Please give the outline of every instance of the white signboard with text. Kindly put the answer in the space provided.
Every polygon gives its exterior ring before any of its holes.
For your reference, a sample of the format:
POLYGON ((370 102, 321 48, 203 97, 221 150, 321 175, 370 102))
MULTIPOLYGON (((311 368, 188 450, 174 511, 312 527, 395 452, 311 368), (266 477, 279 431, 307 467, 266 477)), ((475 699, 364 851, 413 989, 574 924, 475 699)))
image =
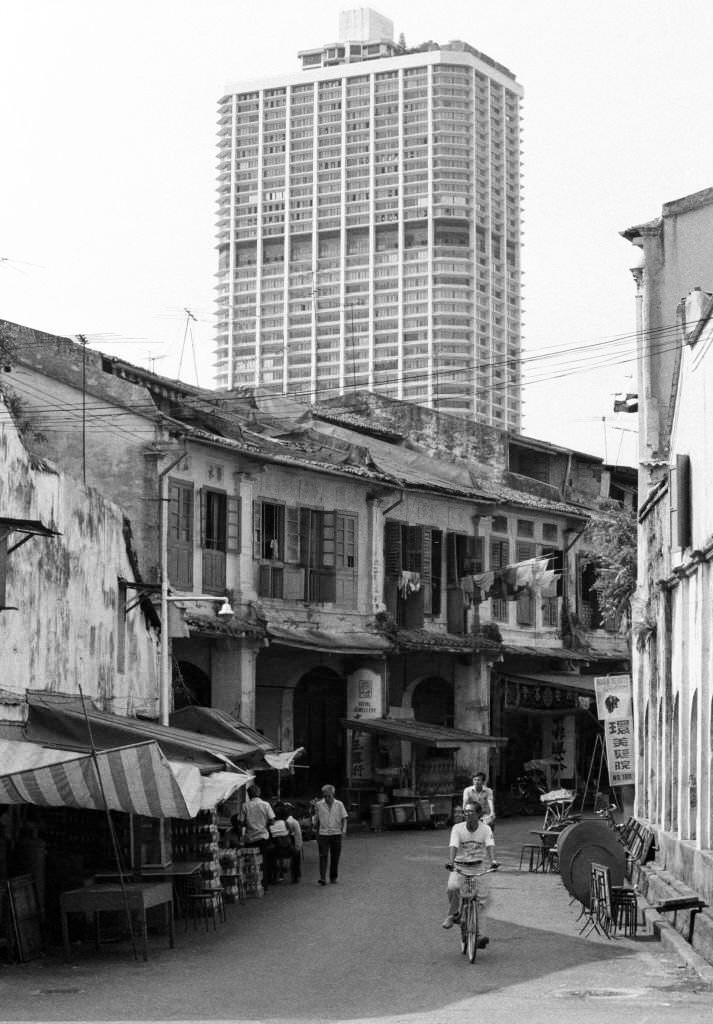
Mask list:
MULTIPOLYGON (((350 719, 358 718, 365 719, 382 717, 383 689, 382 678, 379 673, 367 668, 361 668, 347 678, 347 714, 350 719)), ((373 735, 351 729, 350 734, 351 738, 348 753, 348 772, 350 779, 357 780, 373 778, 373 735)))
POLYGON ((594 683, 598 717, 603 722, 610 784, 614 786, 633 784, 635 780, 634 769, 634 743, 633 710, 631 679, 630 675, 595 676, 594 683))

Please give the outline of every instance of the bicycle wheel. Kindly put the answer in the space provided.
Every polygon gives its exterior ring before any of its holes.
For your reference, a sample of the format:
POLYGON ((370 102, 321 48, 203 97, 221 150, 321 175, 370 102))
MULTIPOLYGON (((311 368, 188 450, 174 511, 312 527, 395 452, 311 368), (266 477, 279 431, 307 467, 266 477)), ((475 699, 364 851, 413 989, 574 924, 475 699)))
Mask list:
POLYGON ((477 955, 478 937, 478 912, 477 903, 474 898, 469 905, 467 935, 467 952, 470 963, 474 963, 477 955))
POLYGON ((467 930, 469 910, 469 903, 464 901, 461 905, 460 916, 461 946, 461 953, 465 954, 467 950, 467 930))

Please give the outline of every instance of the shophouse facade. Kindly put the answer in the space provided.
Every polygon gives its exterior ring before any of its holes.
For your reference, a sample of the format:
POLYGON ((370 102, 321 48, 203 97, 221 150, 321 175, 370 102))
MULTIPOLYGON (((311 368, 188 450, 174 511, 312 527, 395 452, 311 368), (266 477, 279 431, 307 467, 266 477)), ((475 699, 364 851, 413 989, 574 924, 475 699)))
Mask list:
MULTIPOLYGON (((711 903, 713 896, 711 745, 712 681, 710 612, 712 596, 713 521, 710 513, 713 478, 710 466, 711 431, 708 404, 713 378, 711 355, 713 188, 665 205, 659 219, 622 233, 642 251, 634 273, 639 314, 639 406, 640 442, 639 583, 635 603, 633 672, 637 765, 635 813, 653 824, 657 835, 656 863, 711 903), (659 322, 676 325, 664 347, 653 342, 659 322)), ((693 945, 709 959, 713 959, 713 920, 706 910, 697 918, 693 945)))
POLYGON ((400 790, 443 788, 481 768, 507 787, 526 759, 559 755, 560 778, 579 782, 584 774, 593 672, 620 669, 626 657, 626 639, 596 619, 591 577, 576 556, 581 531, 615 478, 632 492, 631 480, 596 459, 383 397, 365 395, 349 404, 306 407, 276 394, 205 391, 179 384, 61 339, 5 324, 18 352, 12 375, 27 415, 45 435, 54 458, 84 472, 102 491, 124 503, 134 534, 140 576, 156 608, 162 576, 169 582, 166 611, 171 647, 170 677, 159 678, 165 712, 191 702, 225 711, 260 729, 282 750, 305 746, 308 765, 296 773, 293 784, 314 790, 326 776, 370 798, 381 784, 400 790), (486 597, 475 593, 475 578, 533 558, 546 560, 557 576, 554 592, 486 597), (234 613, 225 619, 217 613, 226 596, 234 613), (46 402, 48 380, 55 399, 46 402))

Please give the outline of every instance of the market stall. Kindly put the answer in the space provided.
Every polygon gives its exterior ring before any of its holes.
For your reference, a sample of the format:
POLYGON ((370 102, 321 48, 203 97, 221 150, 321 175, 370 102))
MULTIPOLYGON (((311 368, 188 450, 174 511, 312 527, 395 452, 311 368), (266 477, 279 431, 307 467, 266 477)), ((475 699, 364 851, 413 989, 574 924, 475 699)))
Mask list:
POLYGON ((50 928, 67 927, 61 893, 97 884, 97 875, 113 875, 122 889, 141 883, 172 886, 174 861, 198 863, 197 883, 200 888, 221 888, 215 807, 237 795, 255 776, 237 766, 229 755, 238 756, 255 749, 249 745, 210 742, 189 732, 99 712, 91 703, 68 697, 30 695, 25 739, 0 741, 0 804, 8 807, 4 817, 5 875, 31 874, 50 928))
POLYGON ((378 807, 382 824, 389 827, 442 825, 451 821, 455 807, 459 806, 462 793, 455 785, 456 770, 455 751, 468 745, 496 747, 504 744, 507 739, 408 719, 368 717, 343 719, 343 724, 347 730, 350 766, 359 765, 358 777, 350 772, 349 791, 369 800, 373 827, 374 809, 378 807))

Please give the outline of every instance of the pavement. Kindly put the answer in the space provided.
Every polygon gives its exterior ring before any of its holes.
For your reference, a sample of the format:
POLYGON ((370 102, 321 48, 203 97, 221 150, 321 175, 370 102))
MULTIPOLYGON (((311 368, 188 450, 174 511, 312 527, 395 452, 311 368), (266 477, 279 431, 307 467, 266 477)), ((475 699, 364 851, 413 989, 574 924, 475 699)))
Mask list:
MULTIPOLYGON (((643 933, 661 942, 663 950, 678 959, 697 975, 704 984, 713 986, 713 966, 695 951, 684 937, 639 894, 638 901, 640 923, 644 924, 643 933)), ((514 817, 497 822, 496 831, 496 844, 499 851, 502 839, 506 841, 511 856, 514 856, 514 851, 525 843, 533 841, 531 830, 537 827, 538 819, 533 817, 514 817)))
POLYGON ((646 907, 647 928, 636 939, 580 933, 579 912, 556 873, 518 871, 521 844, 532 841, 540 817, 501 819, 496 827, 496 853, 502 869, 491 876, 490 946, 471 967, 461 955, 456 930, 443 931, 448 830, 402 829, 375 833, 354 829, 345 842, 338 886, 318 887, 316 843, 307 843, 302 883, 273 886, 265 897, 228 907, 227 922, 207 931, 178 922, 175 950, 169 950, 165 934, 151 934, 148 962, 134 962, 126 940, 94 950, 90 941, 74 948, 73 963, 65 964, 59 948, 30 963, 0 967, 0 1020, 27 1021, 274 1021, 295 1023, 379 1021, 383 1024, 468 1024, 483 1014, 493 1024, 524 1018, 531 1024, 596 1024, 611 1020, 612 1001, 618 1001, 618 1015, 635 1011, 637 1024, 666 1018, 672 1024, 712 1020, 713 971, 669 924, 646 907))

